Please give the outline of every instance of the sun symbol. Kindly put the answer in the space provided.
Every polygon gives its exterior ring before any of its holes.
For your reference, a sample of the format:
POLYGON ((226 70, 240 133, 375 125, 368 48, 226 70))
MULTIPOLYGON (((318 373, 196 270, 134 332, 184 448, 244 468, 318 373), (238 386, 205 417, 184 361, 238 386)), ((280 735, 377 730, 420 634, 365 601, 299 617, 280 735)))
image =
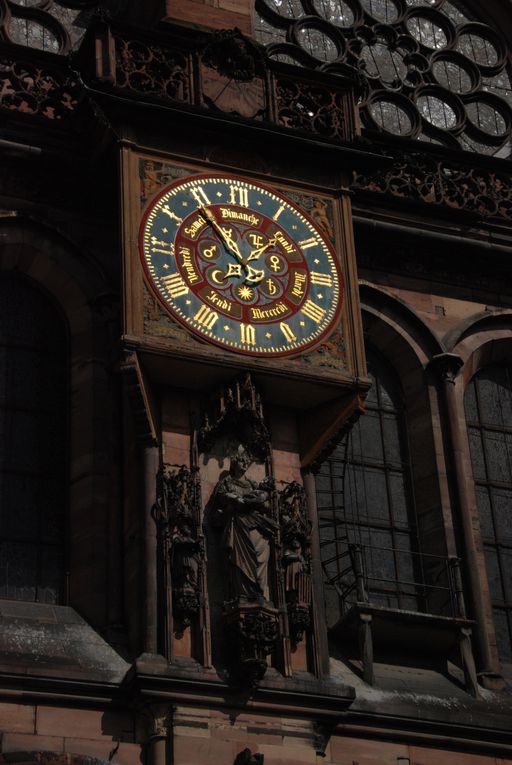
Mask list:
POLYGON ((253 297, 254 293, 253 289, 245 285, 242 286, 238 288, 238 293, 239 297, 243 300, 249 300, 253 297))

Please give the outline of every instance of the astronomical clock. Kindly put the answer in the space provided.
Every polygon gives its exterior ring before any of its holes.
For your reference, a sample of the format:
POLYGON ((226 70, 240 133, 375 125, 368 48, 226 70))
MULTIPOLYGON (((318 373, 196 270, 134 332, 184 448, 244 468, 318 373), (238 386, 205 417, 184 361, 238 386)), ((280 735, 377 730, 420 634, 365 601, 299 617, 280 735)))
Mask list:
POLYGON ((301 418, 302 464, 317 457, 352 410, 360 411, 365 373, 348 195, 341 189, 329 192, 279 179, 264 179, 210 165, 185 164, 159 154, 123 149, 125 246, 124 269, 125 314, 124 346, 137 354, 138 363, 150 380, 164 386, 179 380, 182 388, 205 393, 217 383, 241 373, 256 374, 265 388, 266 401, 303 411, 314 410, 314 417, 301 418))
POLYGON ((343 276, 334 251, 327 237, 306 213, 284 195, 265 185, 219 174, 200 174, 167 186, 149 204, 141 224, 139 241, 141 262, 149 285, 167 312, 195 336, 230 351, 262 358, 272 358, 301 353, 315 346, 331 332, 339 317, 343 298, 343 276))

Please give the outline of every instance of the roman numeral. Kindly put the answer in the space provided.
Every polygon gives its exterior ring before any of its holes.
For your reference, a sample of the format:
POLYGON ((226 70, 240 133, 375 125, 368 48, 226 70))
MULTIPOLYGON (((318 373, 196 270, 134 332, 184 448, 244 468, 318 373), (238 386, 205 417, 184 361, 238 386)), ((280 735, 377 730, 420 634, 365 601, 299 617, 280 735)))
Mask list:
POLYGON ((273 217, 273 220, 277 220, 281 214, 285 209, 285 205, 281 205, 276 212, 273 217))
POLYGON ((310 300, 307 300, 301 310, 308 317, 317 323, 321 322, 325 314, 325 310, 310 300))
POLYGON ((162 212, 163 212, 167 215, 173 220, 178 223, 181 223, 184 219, 178 216, 170 209, 169 205, 164 205, 162 208, 162 212))
POLYGON ((218 314, 207 306, 203 304, 193 318, 197 321, 197 322, 208 329, 211 330, 218 319, 218 314))
POLYGON ((161 278, 161 281, 172 298, 175 298, 187 294, 189 290, 182 277, 178 274, 176 274, 169 276, 161 278))
POLYGON ((248 189, 238 186, 230 185, 230 204, 234 205, 238 205, 248 207, 249 203, 248 196, 248 189))
POLYGON ((201 187, 196 187, 191 189, 191 193, 198 206, 203 206, 204 204, 208 205, 212 204, 208 197, 204 191, 201 187))
POLYGON ((306 249, 320 245, 320 243, 315 237, 311 237, 311 238, 305 240, 299 241, 299 245, 303 250, 306 249))
POLYGON ((256 343, 255 328, 251 325, 246 325, 242 323, 240 324, 241 342, 250 345, 255 345, 256 343))
POLYGON ((328 274, 324 274, 312 271, 310 274, 312 284, 324 286, 332 286, 333 281, 332 276, 328 274))
POLYGON ((173 256, 175 251, 174 244, 159 240, 155 236, 151 236, 151 244, 153 245, 151 248, 151 252, 154 252, 173 256))
POLYGON ((287 342, 293 342, 297 340, 297 338, 289 326, 289 325, 284 322, 280 322, 280 328, 284 335, 287 342))

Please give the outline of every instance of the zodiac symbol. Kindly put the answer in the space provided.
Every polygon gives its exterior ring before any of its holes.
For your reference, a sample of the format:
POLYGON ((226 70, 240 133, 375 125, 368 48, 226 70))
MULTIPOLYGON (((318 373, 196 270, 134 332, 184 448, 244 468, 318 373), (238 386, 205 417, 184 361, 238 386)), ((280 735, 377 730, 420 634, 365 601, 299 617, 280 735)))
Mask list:
POLYGON ((226 275, 219 269, 216 269, 211 272, 211 278, 214 282, 215 284, 222 285, 226 279, 226 275))
POLYGON ((274 295, 277 293, 278 289, 274 281, 270 278, 269 278, 265 281, 267 281, 267 287, 269 295, 274 295))
POLYGON ((249 237, 248 237, 252 245, 258 248, 262 247, 263 245, 264 240, 262 236, 257 234, 251 233, 250 232, 249 237))
POLYGON ((211 247, 203 249, 202 254, 204 257, 209 259, 217 256, 217 250, 216 245, 212 245, 211 247))
POLYGON ((275 272, 281 270, 280 258, 276 255, 271 255, 269 259, 270 261, 270 268, 275 272))

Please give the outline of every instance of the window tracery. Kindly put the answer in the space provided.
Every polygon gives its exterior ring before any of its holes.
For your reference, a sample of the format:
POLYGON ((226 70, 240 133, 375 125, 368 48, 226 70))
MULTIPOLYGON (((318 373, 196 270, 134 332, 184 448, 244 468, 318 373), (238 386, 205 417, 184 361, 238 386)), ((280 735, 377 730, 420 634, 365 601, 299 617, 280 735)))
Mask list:
POLYGON ((399 387, 393 373, 377 355, 370 353, 368 359, 372 387, 366 400, 365 413, 354 426, 346 439, 321 467, 316 479, 322 561, 327 581, 326 594, 330 615, 337 612, 335 589, 341 600, 342 611, 357 597, 354 588, 354 549, 359 549, 369 599, 372 605, 417 611, 426 605, 420 604, 416 587, 418 550, 414 504, 409 477, 409 459, 405 435, 404 414, 399 387))
POLYGON ((64 54, 77 47, 85 33, 89 21, 98 3, 94 0, 0 0, 0 19, 2 36, 6 41, 27 47, 51 53, 64 54))
POLYGON ((267 47, 269 57, 282 62, 342 74, 358 74, 363 84, 360 114, 365 128, 408 138, 432 142, 449 147, 506 157, 510 156, 512 125, 512 86, 509 74, 509 58, 506 46, 498 31, 479 21, 457 0, 256 0, 255 37, 267 47))

